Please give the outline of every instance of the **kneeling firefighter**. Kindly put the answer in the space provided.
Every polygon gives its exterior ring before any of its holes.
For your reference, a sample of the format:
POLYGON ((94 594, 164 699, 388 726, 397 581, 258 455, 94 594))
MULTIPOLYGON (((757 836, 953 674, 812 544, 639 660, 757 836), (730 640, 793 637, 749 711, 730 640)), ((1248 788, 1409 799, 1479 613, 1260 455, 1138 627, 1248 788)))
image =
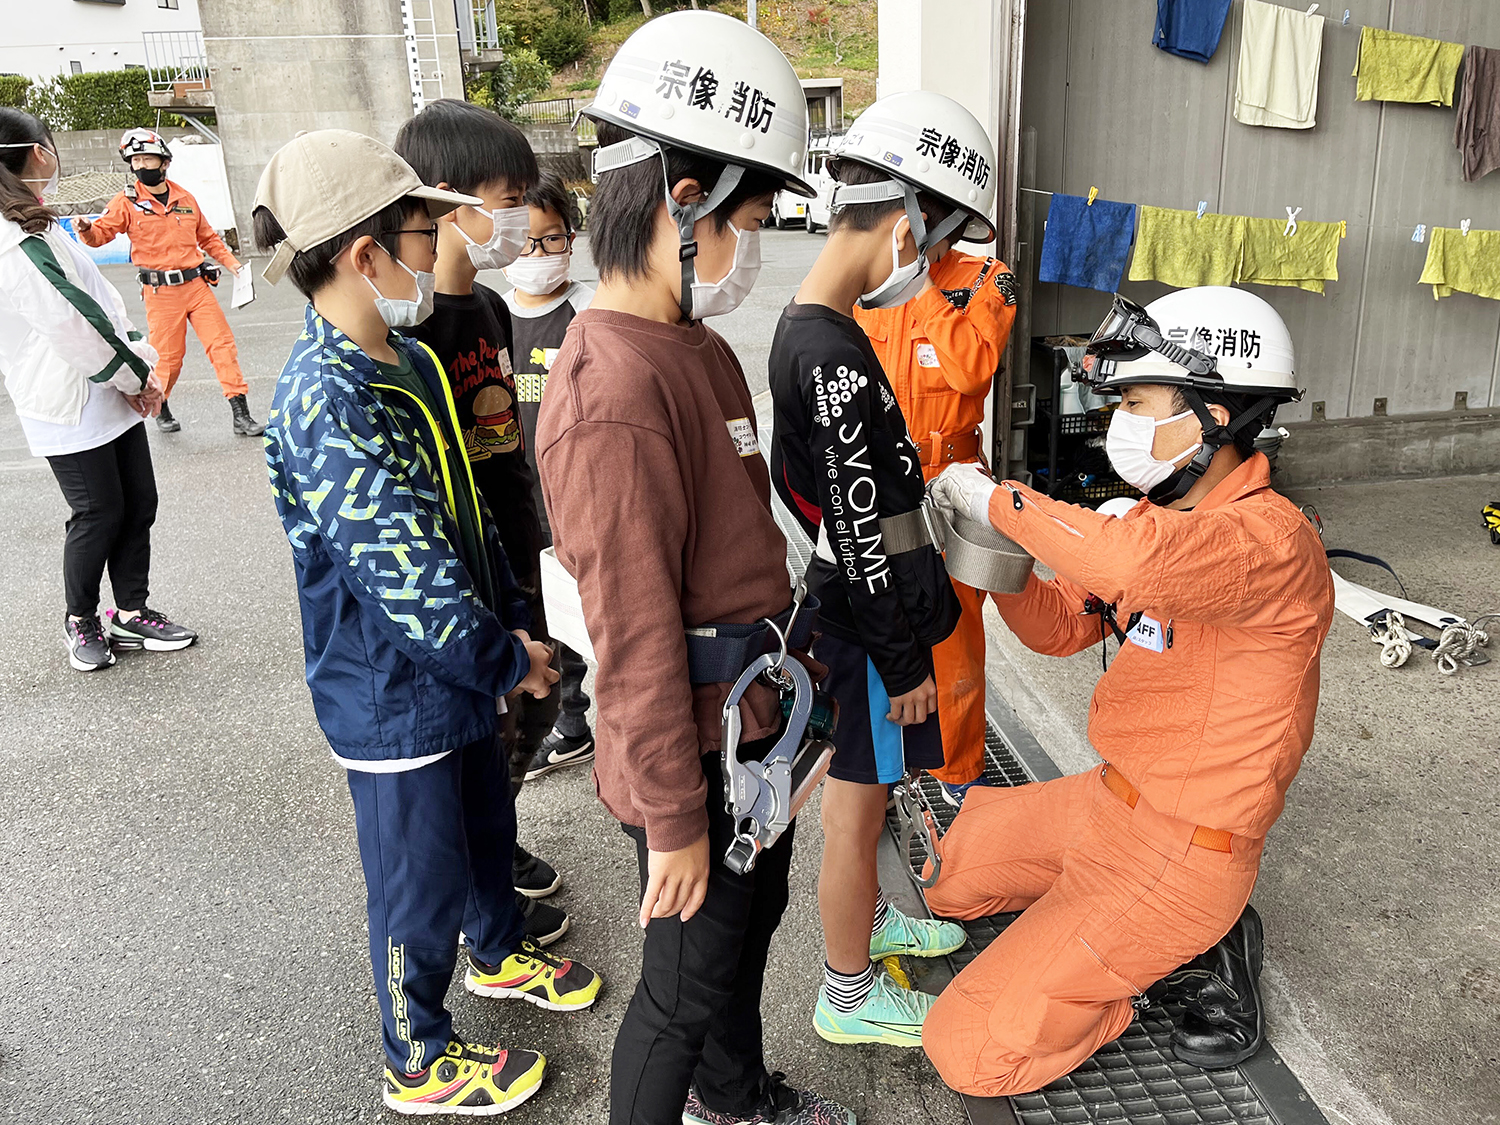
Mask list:
POLYGON ((1270 488, 1268 463, 1252 441, 1280 403, 1297 399, 1291 337, 1267 302, 1240 289, 1205 287, 1175 292, 1144 309, 1120 297, 1089 345, 1091 376, 1099 391, 1122 396, 1106 438, 1115 471, 1147 496, 1120 519, 1050 499, 1012 480, 996 484, 974 465, 953 465, 933 485, 938 506, 988 521, 1057 573, 1050 582, 1033 575, 1024 593, 994 597, 1007 626, 1032 650, 1061 657, 1082 651, 1112 631, 1121 649, 1093 692, 1088 736, 1105 763, 1087 773, 1015 789, 974 789, 942 842, 940 875, 927 900, 936 913, 962 918, 1025 911, 949 987, 927 1017, 923 1045, 945 1081, 960 1092, 997 1096, 1034 1090, 1066 1073, 1125 1030, 1146 990, 1196 956, 1185 1016, 1171 1038, 1178 1059, 1206 1067, 1234 1066, 1260 1048, 1264 1027, 1257 986, 1262 924, 1248 903, 1264 843, 1311 739, 1318 695, 1320 650, 1334 611, 1330 574, 1317 534, 1292 503, 1270 488))

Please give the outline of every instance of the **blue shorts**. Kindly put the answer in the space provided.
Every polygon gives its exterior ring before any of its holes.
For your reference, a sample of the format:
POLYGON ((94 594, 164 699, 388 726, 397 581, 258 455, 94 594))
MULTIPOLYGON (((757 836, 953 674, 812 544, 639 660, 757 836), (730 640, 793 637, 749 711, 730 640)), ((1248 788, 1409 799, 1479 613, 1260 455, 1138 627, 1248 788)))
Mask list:
POLYGON ((863 647, 824 633, 815 644, 814 659, 828 666, 828 674, 819 687, 837 700, 839 707, 837 728, 832 740, 836 749, 829 775, 843 781, 861 784, 892 784, 910 772, 941 768, 944 758, 939 722, 935 711, 921 724, 903 727, 889 721, 890 698, 878 673, 863 647))

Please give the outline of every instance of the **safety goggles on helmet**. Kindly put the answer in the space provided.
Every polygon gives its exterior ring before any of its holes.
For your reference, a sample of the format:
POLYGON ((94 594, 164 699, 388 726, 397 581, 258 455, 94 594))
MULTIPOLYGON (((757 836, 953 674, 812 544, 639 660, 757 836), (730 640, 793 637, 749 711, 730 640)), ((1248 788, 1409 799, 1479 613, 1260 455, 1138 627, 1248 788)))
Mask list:
POLYGON ((1199 350, 1181 346, 1166 338, 1155 320, 1145 308, 1117 293, 1110 311, 1088 343, 1085 353, 1095 361, 1086 364, 1082 381, 1091 386, 1101 387, 1112 373, 1115 361, 1138 359, 1152 352, 1158 353, 1190 374, 1205 378, 1218 378, 1218 365, 1215 357, 1199 350))

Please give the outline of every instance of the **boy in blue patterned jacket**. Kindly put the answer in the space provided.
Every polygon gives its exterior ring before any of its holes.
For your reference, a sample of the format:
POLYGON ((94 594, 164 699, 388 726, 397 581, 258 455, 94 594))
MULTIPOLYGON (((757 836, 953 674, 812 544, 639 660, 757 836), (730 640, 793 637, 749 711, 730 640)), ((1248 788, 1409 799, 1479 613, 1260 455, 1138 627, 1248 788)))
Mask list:
POLYGON ((293 550, 310 690, 320 725, 348 777, 368 895, 370 949, 386 1056, 383 1101, 399 1113, 493 1114, 517 1105, 540 1087, 546 1059, 534 1052, 474 1044, 455 1036, 444 1000, 463 934, 467 990, 483 996, 520 999, 557 1011, 591 1006, 602 982, 580 963, 556 960, 526 941, 510 875, 516 823, 506 764, 495 739, 497 707, 519 690, 543 697, 556 680, 547 646, 530 640, 527 614, 488 510, 473 483, 445 374, 430 350, 400 334, 430 310, 437 216, 477 199, 427 187, 391 149, 357 133, 326 130, 301 135, 275 154, 261 177, 253 211, 256 241, 275 254, 263 274, 272 285, 286 273, 309 299, 305 325, 278 382, 265 437, 274 498, 293 550))

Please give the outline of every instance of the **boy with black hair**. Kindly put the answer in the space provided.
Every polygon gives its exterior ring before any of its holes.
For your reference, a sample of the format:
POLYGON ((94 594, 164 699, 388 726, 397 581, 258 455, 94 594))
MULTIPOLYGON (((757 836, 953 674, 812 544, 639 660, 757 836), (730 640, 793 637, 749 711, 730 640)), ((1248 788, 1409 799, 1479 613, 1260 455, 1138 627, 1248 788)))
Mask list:
MULTIPOLYGON (((517 390, 528 462, 536 472, 534 443, 537 420, 549 370, 573 318, 590 305, 595 291, 569 277, 579 217, 576 200, 557 173, 543 170, 536 185, 525 194, 530 224, 526 251, 504 271, 513 288, 503 298, 511 315, 517 390)), ((537 745, 523 776, 528 781, 565 767, 591 763, 594 759, 594 739, 586 716, 591 703, 582 686, 588 665, 581 655, 560 644, 559 716, 550 733, 537 745)), ((551 546, 551 533, 538 479, 534 497, 546 543, 551 546)))
POLYGON ((936 997, 901 988, 875 969, 878 959, 895 953, 934 958, 962 947, 965 931, 951 923, 909 918, 887 902, 879 887, 876 854, 890 787, 909 773, 942 767, 944 759, 931 650, 954 630, 961 609, 940 557, 925 532, 923 461, 872 345, 853 317, 855 308, 893 308, 911 299, 926 283, 927 250, 953 234, 968 214, 925 186, 914 141, 945 121, 943 112, 886 115, 896 96, 870 108, 854 123, 833 165, 836 186, 828 242, 777 327, 768 364, 775 411, 772 475, 785 502, 817 544, 806 582, 822 603, 817 659, 830 669, 822 685, 840 704, 834 758, 821 800, 825 835, 819 898, 826 945, 825 980, 814 1009, 814 1030, 827 1041, 919 1047, 926 1014, 936 997), (880 175, 867 174, 868 160, 879 160, 880 175))
POLYGON ((370 947, 386 1057, 383 1101, 397 1113, 500 1113, 536 1093, 546 1065, 539 1053, 473 1044, 455 1036, 445 1001, 462 929, 466 950, 465 986, 477 995, 520 999, 558 1011, 590 1007, 600 990, 600 978, 581 964, 554 960, 525 938, 508 865, 515 838, 514 804, 495 736, 496 701, 517 688, 541 697, 555 680, 548 647, 529 638, 525 602, 516 588, 489 509, 475 489, 445 374, 429 349, 399 333, 422 319, 430 305, 437 217, 478 199, 422 186, 416 174, 385 145, 343 129, 304 133, 277 152, 261 176, 253 211, 256 242, 274 255, 262 274, 273 285, 286 273, 309 299, 305 328, 279 378, 265 442, 275 501, 292 548, 313 706, 336 760, 347 769, 368 896, 370 947))
MULTIPOLYGON (((510 315, 498 293, 475 281, 478 270, 507 267, 524 248, 530 218, 522 197, 540 175, 534 154, 520 130, 491 111, 466 102, 443 98, 430 103, 399 130, 394 147, 426 185, 465 192, 481 202, 456 208, 439 219, 432 314, 411 333, 432 348, 449 375, 466 450, 478 489, 495 513, 503 544, 527 602, 536 638, 547 640, 540 589, 540 552, 546 544, 534 496, 535 484, 517 411, 510 315)), ((563 910, 538 901, 561 888, 561 876, 548 864, 517 845, 512 874, 525 911, 527 935, 539 944, 551 944, 569 930, 570 918, 563 910)), ((513 790, 518 795, 530 760, 558 716, 556 692, 541 700, 512 699, 501 721, 513 790)))

